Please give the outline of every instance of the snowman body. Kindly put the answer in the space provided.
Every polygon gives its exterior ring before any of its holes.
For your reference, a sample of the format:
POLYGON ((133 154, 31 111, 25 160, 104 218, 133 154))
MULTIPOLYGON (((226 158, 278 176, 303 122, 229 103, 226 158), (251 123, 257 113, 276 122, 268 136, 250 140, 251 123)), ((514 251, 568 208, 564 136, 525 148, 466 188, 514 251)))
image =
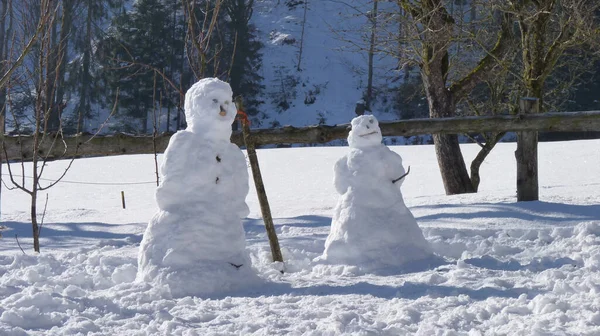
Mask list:
POLYGON ((377 120, 372 116, 365 115, 353 119, 352 128, 348 140, 350 147, 349 153, 337 161, 335 166, 334 185, 340 197, 335 208, 330 231, 325 244, 325 249, 321 259, 334 263, 357 265, 368 270, 385 269, 391 267, 399 267, 432 257, 432 251, 414 217, 404 202, 400 187, 405 178, 400 179, 405 173, 401 157, 381 143, 382 138, 377 120))
POLYGON ((229 139, 236 110, 231 98, 231 90, 228 84, 215 79, 203 79, 190 88, 186 94, 185 109, 188 127, 172 136, 165 152, 161 170, 161 181, 155 196, 159 210, 150 221, 141 244, 138 262, 138 280, 167 285, 174 297, 208 295, 214 293, 235 291, 253 285, 258 281, 245 246, 245 234, 241 221, 249 212, 245 200, 248 190, 248 172, 244 155, 229 139))

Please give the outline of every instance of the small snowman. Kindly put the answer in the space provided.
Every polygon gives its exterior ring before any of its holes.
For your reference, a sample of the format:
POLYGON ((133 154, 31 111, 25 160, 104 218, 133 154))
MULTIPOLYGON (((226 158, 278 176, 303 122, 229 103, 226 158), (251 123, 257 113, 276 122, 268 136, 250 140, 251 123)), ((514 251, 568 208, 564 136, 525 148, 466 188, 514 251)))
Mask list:
POLYGON ((247 167, 244 155, 237 146, 230 142, 231 126, 237 113, 229 84, 214 78, 205 78, 194 84, 187 92, 185 98, 185 112, 187 128, 174 134, 169 142, 160 171, 161 181, 155 195, 159 211, 149 222, 141 243, 138 261, 138 281, 151 282, 168 286, 173 297, 208 295, 214 293, 236 291, 255 284, 259 279, 252 266, 245 244, 245 234, 241 221, 249 212, 245 199, 249 189, 247 167))
POLYGON ((337 192, 341 195, 336 206, 329 234, 326 241, 324 253, 319 259, 332 263, 354 265, 368 271, 387 270, 394 268, 410 267, 433 256, 433 252, 424 237, 414 217, 405 204, 400 188, 406 175, 401 157, 382 144, 382 136, 377 119, 371 115, 365 115, 353 118, 348 139, 350 152, 336 162, 334 170, 334 185, 337 192))

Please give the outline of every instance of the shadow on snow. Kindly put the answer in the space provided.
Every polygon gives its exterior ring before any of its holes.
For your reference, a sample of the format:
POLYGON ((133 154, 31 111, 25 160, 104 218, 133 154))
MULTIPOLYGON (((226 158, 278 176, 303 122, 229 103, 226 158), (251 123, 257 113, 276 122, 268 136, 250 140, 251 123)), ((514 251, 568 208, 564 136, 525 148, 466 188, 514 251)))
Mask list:
MULTIPOLYGON (((273 218, 274 224, 277 230, 281 232, 281 227, 285 226, 289 227, 306 228, 329 228, 331 223, 331 217, 318 216, 314 215, 305 215, 289 218, 273 218)), ((263 218, 245 218, 243 222, 246 233, 264 233, 265 229, 263 218)))
POLYGON ((453 296, 466 295, 475 300, 485 300, 492 297, 511 298, 516 298, 525 293, 530 299, 543 291, 533 289, 514 287, 516 288, 502 288, 484 287, 476 289, 463 287, 410 282, 408 281, 399 286, 376 284, 362 281, 351 284, 343 285, 330 285, 326 284, 316 285, 311 285, 307 287, 293 287, 287 283, 269 283, 250 291, 211 296, 210 299, 219 299, 228 296, 253 297, 289 295, 298 296, 320 296, 343 295, 360 295, 371 296, 384 299, 400 298, 412 300, 427 296, 432 297, 448 297, 453 296))
POLYGON ((532 202, 506 203, 477 203, 469 204, 468 207, 480 210, 473 212, 448 212, 444 213, 443 210, 455 208, 460 209, 468 206, 464 204, 449 204, 425 205, 412 207, 412 209, 438 209, 439 213, 417 217, 417 221, 432 221, 444 219, 503 218, 501 219, 511 218, 550 224, 552 225, 571 224, 575 221, 582 222, 580 221, 600 220, 600 205, 575 205, 569 204, 538 201, 532 202))
MULTIPOLYGON (((77 247, 87 245, 81 241, 86 241, 91 240, 93 245, 113 245, 120 246, 140 243, 142 238, 141 234, 111 232, 117 228, 125 232, 138 231, 142 231, 146 223, 115 224, 111 224, 95 222, 82 222, 80 223, 44 223, 40 232, 40 241, 41 249, 48 248, 62 248, 77 247)), ((3 232, 3 240, 13 242, 10 244, 4 244, 0 245, 0 251, 15 250, 17 243, 15 237, 17 234, 20 246, 26 251, 33 250, 32 229, 31 223, 25 222, 2 222, 9 229, 3 232)))
MULTIPOLYGON (((282 248, 302 250, 320 254, 323 252, 325 239, 329 233, 331 218, 327 217, 311 215, 306 215, 290 218, 274 218, 274 225, 278 239, 282 248)), ((246 218, 243 222, 246 233, 246 239, 249 244, 268 246, 269 243, 264 223, 262 218, 254 219, 246 218)))
POLYGON ((483 257, 466 259, 463 261, 466 263, 480 268, 484 268, 493 270, 510 271, 516 271, 527 270, 537 272, 553 268, 559 268, 566 265, 581 267, 583 265, 570 258, 566 257, 553 259, 549 258, 535 259, 528 264, 521 264, 517 261, 513 259, 506 261, 501 261, 490 256, 481 256, 483 257))

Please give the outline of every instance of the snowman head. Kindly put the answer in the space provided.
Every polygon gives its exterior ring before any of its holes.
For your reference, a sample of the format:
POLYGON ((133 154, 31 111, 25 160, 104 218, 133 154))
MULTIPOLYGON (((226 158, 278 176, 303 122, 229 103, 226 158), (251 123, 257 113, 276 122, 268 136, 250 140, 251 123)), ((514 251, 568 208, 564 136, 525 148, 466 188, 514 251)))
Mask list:
POLYGON ((232 99, 232 90, 229 84, 216 78, 204 78, 193 85, 186 93, 184 106, 187 125, 187 130, 196 133, 201 134, 208 138, 215 139, 224 139, 229 140, 231 133, 231 126, 237 114, 237 110, 232 99))
POLYGON ((377 119, 371 115, 363 115, 355 118, 351 121, 351 131, 350 131, 347 139, 350 147, 355 148, 362 148, 380 145, 382 141, 382 136, 377 119))

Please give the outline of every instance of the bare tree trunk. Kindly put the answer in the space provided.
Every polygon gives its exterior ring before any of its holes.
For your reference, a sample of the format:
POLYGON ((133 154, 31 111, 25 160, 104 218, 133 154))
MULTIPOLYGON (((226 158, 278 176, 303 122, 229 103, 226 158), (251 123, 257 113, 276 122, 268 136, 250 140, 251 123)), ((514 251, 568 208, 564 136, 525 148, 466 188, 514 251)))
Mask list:
POLYGON ((85 46, 83 51, 82 74, 81 76, 79 104, 77 114, 78 112, 78 121, 77 132, 84 132, 84 125, 85 117, 90 111, 91 106, 90 101, 90 85, 91 80, 90 71, 92 47, 92 31, 93 9, 93 5, 89 2, 87 6, 86 29, 86 35, 85 46))
MULTIPOLYGON (((450 195, 475 192, 469 176, 456 134, 434 134, 433 137, 436 154, 446 194, 450 195)), ((423 70, 422 75, 430 110, 430 118, 444 118, 453 117, 456 109, 454 98, 450 91, 445 87, 445 75, 443 71, 438 70, 444 68, 443 62, 447 62, 447 55, 434 58, 429 62, 438 62, 442 64, 423 70)))
MULTIPOLYGON (((38 253, 40 252, 39 236, 39 228, 37 220, 37 201, 39 181, 38 163, 39 157, 38 155, 34 155, 32 159, 32 186, 29 194, 31 198, 31 212, 30 214, 32 226, 32 234, 34 246, 34 251, 38 253)), ((42 125, 47 125, 47 123, 42 124, 42 120, 44 112, 39 109, 44 105, 40 99, 36 107, 36 127, 34 135, 33 147, 32 149, 34 153, 39 153, 40 141, 40 136, 44 137, 39 132, 43 130, 42 125)))
MULTIPOLYGON (((425 4, 424 11, 429 20, 422 49, 421 75, 430 111, 430 118, 446 118, 455 116, 457 94, 447 88, 447 80, 449 69, 449 60, 448 43, 453 37, 454 22, 444 8, 442 1, 436 0, 425 4)), ((456 134, 434 134, 433 138, 437 159, 445 190, 448 195, 474 192, 456 134)))
POLYGON ((142 126, 141 129, 142 130, 141 133, 145 135, 148 133, 148 111, 144 110, 143 114, 144 113, 142 118, 141 119, 142 126))
MULTIPOLYGON (((55 98, 56 106, 62 106, 65 90, 65 76, 67 60, 69 40, 70 39, 73 15, 72 15, 74 4, 74 0, 62 0, 62 19, 60 25, 60 35, 57 53, 58 59, 58 75, 56 79, 57 83, 55 98)), ((58 108, 57 111, 58 115, 57 116, 60 128, 60 123, 62 108, 58 108)))
POLYGON ((36 174, 34 174, 34 189, 30 195, 31 197, 31 213, 30 213, 32 224, 32 233, 33 237, 34 251, 38 253, 40 252, 39 233, 39 226, 37 220, 37 190, 35 190, 37 181, 36 174))
POLYGON ((490 136, 484 145, 480 146, 482 147, 480 151, 476 156, 471 163, 470 169, 471 175, 471 182, 473 186, 474 191, 477 192, 480 181, 480 175, 479 173, 481 164, 483 163, 485 159, 491 152, 491 151, 500 140, 507 132, 500 132, 502 133, 497 133, 490 136))
POLYGON ((300 46, 298 60, 297 71, 301 71, 301 64, 303 49, 304 40, 304 36, 306 21, 307 14, 308 0, 304 0, 304 12, 302 26, 300 41, 300 46))
POLYGON ((373 11, 369 14, 369 19, 371 22, 371 33, 369 50, 368 55, 368 78, 366 98, 365 100, 366 104, 366 110, 371 110, 371 103, 373 96, 373 65, 375 49, 376 41, 377 22, 378 8, 378 0, 373 0, 373 11))
MULTIPOLYGON (((8 5, 9 5, 7 0, 1 0, 0 3, 1 7, 0 16, 0 60, 8 60, 8 51, 5 55, 5 40, 9 39, 7 32, 10 32, 10 28, 7 29, 6 24, 7 24, 6 19, 8 16, 8 5)), ((4 87, 0 87, 0 138, 2 142, 4 141, 5 127, 6 101, 6 90, 4 87)), ((0 154, 0 217, 2 212, 1 210, 2 188, 2 170, 3 156, 4 155, 0 154)), ((5 68, 4 63, 0 63, 0 74, 5 74, 5 68)))
MULTIPOLYGON (((183 109, 184 105, 184 95, 180 93, 179 98, 179 102, 177 107, 176 122, 175 132, 181 129, 182 125, 182 114, 184 113, 183 109)), ((179 88, 179 92, 183 92, 185 67, 185 62, 181 62, 180 77, 179 88)), ((187 81, 186 84, 187 86, 187 81)))
MULTIPOLYGON (((176 29, 173 29, 171 36, 171 53, 169 69, 170 74, 170 78, 175 78, 175 63, 176 55, 178 51, 173 47, 176 36, 176 29)), ((167 134, 170 130, 171 122, 171 113, 172 105, 171 96, 165 89, 165 95, 167 98, 168 103, 167 110, 166 130, 167 134)), ((173 0, 172 7, 172 27, 177 27, 177 14, 176 5, 179 0, 173 0)), ((181 73, 180 75, 179 81, 181 85, 183 79, 181 73)))
MULTIPOLYGON (((158 125, 156 109, 155 101, 156 97, 156 72, 154 73, 153 94, 152 100, 153 102, 152 115, 153 127, 152 140, 154 156, 156 182, 157 188, 160 184, 160 177, 159 172, 158 161, 157 157, 158 155, 156 143, 156 139, 158 134, 158 125)), ((159 99, 159 111, 162 110, 162 92, 159 99)))
MULTIPOLYGON (((7 0, 0 0, 0 5, 2 6, 0 10, 0 59, 4 61, 8 59, 4 53, 5 39, 10 38, 6 34, 6 20, 8 12, 8 4, 7 0)), ((4 74, 4 66, 3 61, 0 65, 0 74, 4 74)))
POLYGON ((457 135, 445 135, 439 134, 433 136, 437 159, 445 189, 447 195, 449 195, 476 192, 467 173, 465 162, 462 156, 457 135))
POLYGON ((44 104, 42 108, 46 127, 48 131, 54 132, 58 130, 59 126, 58 106, 55 105, 55 98, 58 74, 59 60, 59 46, 57 26, 57 21, 56 18, 51 21, 51 27, 46 31, 49 36, 47 39, 48 46, 47 44, 46 54, 48 61, 46 70, 48 74, 47 75, 45 81, 40 81, 41 86, 39 90, 44 94, 44 104))
MULTIPOLYGON (((33 135, 32 152, 35 153, 32 158, 32 187, 28 192, 31 198, 31 218, 34 248, 34 252, 40 252, 39 235, 39 226, 37 220, 37 200, 39 188, 39 180, 41 173, 38 169, 38 165, 40 158, 40 144, 44 141, 49 125, 47 105, 51 98, 56 87, 56 54, 52 54, 56 30, 56 25, 53 20, 50 20, 51 26, 46 25, 46 33, 40 41, 38 64, 39 68, 38 81, 37 87, 38 92, 34 108, 35 124, 35 132, 33 135)), ((45 12, 50 10, 50 2, 48 2, 45 7, 41 7, 41 16, 45 12)), ((25 187, 25 182, 22 186, 25 187)))

